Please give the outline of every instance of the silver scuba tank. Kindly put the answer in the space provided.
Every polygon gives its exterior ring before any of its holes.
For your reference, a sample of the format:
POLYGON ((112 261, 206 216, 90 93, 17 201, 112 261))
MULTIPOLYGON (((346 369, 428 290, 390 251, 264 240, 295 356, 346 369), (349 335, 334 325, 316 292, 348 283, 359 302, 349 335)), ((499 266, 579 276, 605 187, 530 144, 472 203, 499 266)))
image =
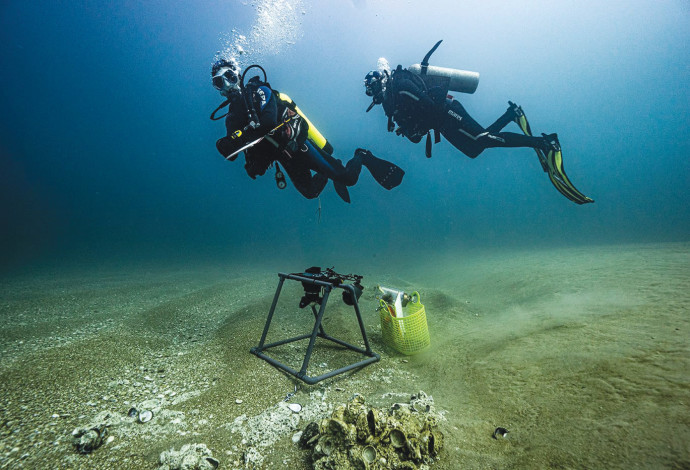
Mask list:
MULTIPOLYGON (((423 78, 427 81, 447 86, 449 91, 461 92, 471 94, 475 92, 478 86, 479 80, 479 73, 470 71, 428 65, 423 78)), ((423 68, 421 64, 414 64, 407 68, 411 72, 421 76, 423 68)))
POLYGON ((441 44, 442 40, 439 40, 425 56, 420 64, 414 64, 408 68, 409 71, 422 77, 427 87, 438 87, 450 91, 454 91, 466 93, 475 93, 479 80, 479 73, 469 71, 433 66, 429 66, 429 58, 441 44))

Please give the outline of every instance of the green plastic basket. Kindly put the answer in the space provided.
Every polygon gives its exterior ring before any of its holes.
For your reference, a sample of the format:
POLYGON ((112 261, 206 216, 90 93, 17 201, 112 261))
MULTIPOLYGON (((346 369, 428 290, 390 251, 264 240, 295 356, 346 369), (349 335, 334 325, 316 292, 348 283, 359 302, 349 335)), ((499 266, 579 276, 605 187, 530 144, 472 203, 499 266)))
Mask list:
POLYGON ((380 306, 379 311, 381 322, 381 328, 384 343, 399 352, 406 355, 412 355, 423 351, 430 347, 430 337, 427 324, 425 308, 417 291, 411 294, 412 299, 404 309, 403 309, 405 316, 401 317, 394 316, 395 307, 379 298, 380 306))

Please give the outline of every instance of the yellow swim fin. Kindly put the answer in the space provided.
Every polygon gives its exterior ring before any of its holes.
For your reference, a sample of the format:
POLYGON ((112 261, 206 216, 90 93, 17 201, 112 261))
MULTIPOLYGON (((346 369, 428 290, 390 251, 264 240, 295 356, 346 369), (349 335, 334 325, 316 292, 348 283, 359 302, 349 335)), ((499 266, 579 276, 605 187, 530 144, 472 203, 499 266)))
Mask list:
MULTIPOLYGON (((560 193, 572 201, 578 204, 594 203, 594 200, 586 196, 576 189, 567 176, 564 169, 561 149, 557 134, 549 134, 551 135, 542 134, 552 147, 543 158, 546 162, 547 168, 547 172, 552 183, 560 193)), ((540 149, 535 149, 540 157, 540 161, 543 155, 540 149)))
MULTIPOLYGON (((509 105, 512 109, 515 115, 514 121, 516 122, 525 135, 532 137, 533 135, 528 121, 524 112, 520 106, 510 101, 509 100, 509 105)), ((548 167, 545 156, 542 152, 535 148, 538 157, 544 171, 548 173, 548 167)))
MULTIPOLYGON (((548 175, 550 180, 556 189, 567 198, 578 204, 594 203, 594 200, 586 196, 576 189, 567 176, 564 169, 561 148, 556 134, 542 134, 545 139, 549 142, 551 149, 545 154, 541 149, 535 148, 535 150, 543 169, 548 175)), ((526 136, 533 136, 529 123, 524 112, 521 107, 509 101, 509 103, 516 115, 515 121, 526 136)))

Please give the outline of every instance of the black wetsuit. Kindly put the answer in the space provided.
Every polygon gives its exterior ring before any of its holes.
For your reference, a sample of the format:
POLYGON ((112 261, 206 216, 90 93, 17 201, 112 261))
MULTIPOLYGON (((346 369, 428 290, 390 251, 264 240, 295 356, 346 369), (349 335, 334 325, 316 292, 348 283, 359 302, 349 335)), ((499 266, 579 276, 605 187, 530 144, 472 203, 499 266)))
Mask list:
POLYGON ((383 97, 382 105, 389 120, 389 132, 394 129, 393 123, 398 125, 397 133, 405 136, 414 143, 418 143, 432 129, 439 132, 454 146, 470 158, 476 158, 484 149, 496 147, 526 147, 548 149, 547 143, 540 137, 534 137, 521 134, 501 131, 515 116, 510 108, 489 127, 484 128, 473 119, 459 102, 447 96, 447 90, 437 87, 427 87, 422 77, 398 66, 389 79, 383 97))
POLYGON ((252 79, 245 88, 246 99, 254 106, 260 126, 255 129, 245 129, 249 121, 249 115, 242 95, 238 92, 230 97, 230 111, 225 119, 227 135, 217 142, 217 149, 226 157, 248 143, 265 136, 259 143, 245 150, 245 169, 252 179, 264 174, 273 163, 277 162, 283 166, 288 176, 299 192, 308 199, 318 197, 330 178, 336 185, 353 186, 358 180, 363 162, 369 152, 359 149, 345 167, 342 162, 308 140, 308 124, 295 110, 293 105, 280 99, 277 92, 265 84, 252 79), (243 130, 240 138, 231 138, 237 130, 243 130))

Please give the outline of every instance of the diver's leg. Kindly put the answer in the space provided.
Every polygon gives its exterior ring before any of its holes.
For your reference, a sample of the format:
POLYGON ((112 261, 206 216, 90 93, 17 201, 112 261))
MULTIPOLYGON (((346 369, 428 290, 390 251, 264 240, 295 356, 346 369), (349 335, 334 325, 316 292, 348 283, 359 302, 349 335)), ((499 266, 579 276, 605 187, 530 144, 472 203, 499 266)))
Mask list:
POLYGON ((352 186, 356 184, 360 175, 362 166, 366 167, 377 182, 386 189, 389 190, 399 185, 402 181, 405 172, 398 166, 388 161, 379 158, 373 155, 370 151, 363 149, 357 149, 352 157, 343 168, 341 161, 336 159, 324 153, 323 158, 329 164, 330 172, 325 174, 335 182, 348 186, 352 186))
POLYGON ((471 158, 475 158, 486 148, 479 139, 488 132, 483 127, 474 120, 459 102, 454 100, 449 105, 439 130, 442 134, 450 143, 467 156, 471 158))
POLYGON ((296 158, 304 159, 306 165, 312 170, 327 177, 335 182, 343 184, 347 186, 352 186, 356 184, 358 180, 362 165, 362 156, 357 154, 344 166, 340 160, 335 158, 320 150, 308 141, 305 144, 305 151, 300 150, 296 158))
POLYGON ((294 186, 305 198, 310 199, 316 198, 322 191, 328 182, 328 178, 320 173, 312 174, 309 168, 300 164, 293 158, 285 158, 280 161, 294 186))
POLYGON ((544 137, 529 136, 521 134, 509 132, 487 133, 485 135, 481 136, 479 140, 484 148, 511 147, 523 147, 539 149, 547 152, 550 148, 548 141, 544 137))
POLYGON ((502 116, 501 116, 492 124, 485 129, 491 133, 495 133, 501 131, 505 126, 511 122, 517 122, 518 117, 523 114, 520 106, 519 106, 514 103, 509 101, 509 106, 502 116))
POLYGON ((342 166, 342 162, 326 154, 325 157, 328 160, 332 160, 336 161, 332 165, 336 170, 334 181, 339 181, 348 186, 352 186, 356 184, 360 175, 363 162, 363 157, 355 152, 354 156, 346 163, 345 167, 342 166))
MULTIPOLYGON (((468 156, 474 158, 487 148, 506 147, 525 147, 541 149, 546 151, 550 148, 548 142, 543 138, 508 132, 491 132, 487 129, 482 128, 466 111, 458 101, 452 101, 443 124, 442 133, 449 142, 468 156)), ((501 125, 500 118, 497 125, 501 125)))

